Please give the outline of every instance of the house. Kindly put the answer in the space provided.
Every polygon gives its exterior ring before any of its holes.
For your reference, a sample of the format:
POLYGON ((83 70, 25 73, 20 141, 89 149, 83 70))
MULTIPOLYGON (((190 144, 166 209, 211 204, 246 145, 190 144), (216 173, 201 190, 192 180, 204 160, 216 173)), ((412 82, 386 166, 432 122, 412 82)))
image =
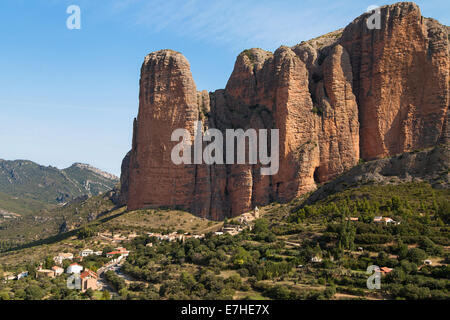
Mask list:
POLYGON ((322 262, 322 258, 319 257, 319 256, 315 256, 311 258, 311 262, 316 263, 318 263, 322 262))
POLYGON ((100 256, 104 253, 101 251, 97 251, 93 253, 95 254, 93 255, 100 256))
POLYGON ((16 277, 13 273, 9 272, 5 272, 7 273, 4 273, 4 279, 5 281, 14 280, 16 279, 16 277))
POLYGON ((97 282, 98 278, 98 277, 97 273, 93 272, 92 270, 86 269, 80 274, 81 284, 81 291, 84 292, 88 290, 88 289, 97 290, 98 288, 97 282))
POLYGON ((80 265, 76 263, 73 263, 67 268, 66 273, 69 274, 74 274, 72 273, 79 274, 83 269, 84 268, 80 265))
POLYGON ((29 274, 28 271, 26 271, 19 273, 17 276, 17 280, 19 280, 23 278, 28 277, 29 274))
POLYGON ((55 276, 55 272, 52 270, 46 269, 42 269, 42 267, 39 267, 36 271, 36 278, 43 278, 47 277, 50 278, 54 278, 55 276))
POLYGON ((223 232, 231 235, 235 235, 242 231, 242 228, 240 226, 234 225, 227 225, 222 228, 222 230, 223 232))
POLYGON ((248 225, 255 220, 255 216, 249 213, 244 213, 238 218, 238 222, 242 225, 248 225))
POLYGON ((357 217, 346 217, 345 220, 348 221, 359 221, 359 218, 357 217))
POLYGON ((118 247, 117 246, 116 251, 121 253, 122 255, 127 256, 129 255, 129 251, 125 248, 121 247, 118 247))
POLYGON ((389 217, 376 216, 373 221, 376 223, 382 223, 389 224, 387 223, 401 224, 397 222, 396 221, 389 217))
POLYGON ((116 234, 112 236, 112 241, 115 242, 121 242, 126 240, 128 239, 120 234, 116 234))
POLYGON ((385 275, 389 273, 394 269, 386 267, 381 267, 380 269, 381 273, 383 273, 385 275))
POLYGON ((60 276, 62 273, 63 275, 64 269, 58 266, 54 266, 51 268, 54 272, 55 276, 60 276))
POLYGON ((220 236, 224 234, 223 232, 217 231, 219 232, 215 232, 215 235, 220 236))
POLYGON ((61 266, 64 260, 73 260, 74 257, 72 253, 59 253, 58 255, 53 258, 53 261, 57 264, 61 266))
POLYGON ((94 254, 94 251, 90 249, 86 249, 82 251, 81 251, 80 255, 82 256, 80 257, 86 257, 94 254))
POLYGON ((118 262, 122 260, 124 256, 118 251, 111 251, 113 252, 109 252, 105 255, 109 258, 112 258, 114 262, 118 262))
POLYGON ((124 257, 128 256, 129 253, 127 251, 126 253, 121 251, 115 250, 117 251, 112 251, 107 253, 106 256, 109 258, 111 258, 117 255, 122 256, 126 256, 124 257))

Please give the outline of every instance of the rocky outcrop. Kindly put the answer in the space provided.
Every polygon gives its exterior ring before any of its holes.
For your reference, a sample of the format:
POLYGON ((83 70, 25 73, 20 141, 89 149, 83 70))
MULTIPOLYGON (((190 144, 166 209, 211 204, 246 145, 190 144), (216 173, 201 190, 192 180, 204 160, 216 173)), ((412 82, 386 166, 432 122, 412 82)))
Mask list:
POLYGON ((441 145, 437 147, 420 151, 414 151, 389 158, 374 160, 368 162, 357 166, 348 171, 334 180, 325 184, 319 188, 307 199, 306 203, 310 204, 322 199, 334 193, 340 192, 350 187, 357 187, 358 185, 377 184, 396 184, 408 182, 428 182, 436 188, 448 188, 450 184, 450 149, 448 145, 441 145))
POLYGON ((179 53, 171 50, 164 50, 150 54, 146 57, 141 70, 140 91, 140 102, 138 118, 135 127, 133 147, 130 157, 130 167, 127 206, 132 209, 147 206, 164 206, 190 208, 194 199, 194 186, 196 178, 196 167, 189 165, 175 165, 171 160, 171 151, 177 142, 171 142, 172 131, 178 128, 186 128, 194 135, 194 122, 199 119, 196 87, 191 74, 189 62, 179 53))
POLYGON ((354 77, 353 90, 357 98, 360 122, 361 154, 364 159, 373 159, 435 145, 439 140, 450 101, 449 72, 450 64, 448 46, 448 34, 446 28, 434 20, 422 17, 418 6, 409 1, 381 8, 381 29, 369 30, 365 24, 370 14, 362 15, 345 28, 340 42, 349 52, 354 77))
POLYGON ((400 3, 381 8, 381 30, 369 30, 366 24, 369 14, 362 15, 345 28, 290 48, 283 46, 273 53, 258 49, 245 50, 238 56, 231 76, 225 88, 211 93, 197 91, 187 60, 180 53, 169 50, 158 51, 147 56, 141 70, 139 115, 135 121, 132 149, 122 163, 121 200, 131 209, 162 206, 183 209, 211 219, 220 219, 237 215, 273 201, 285 202, 316 188, 317 184, 328 181, 349 170, 357 164, 360 158, 368 160, 433 146, 448 139, 449 72, 448 29, 431 19, 422 18, 418 7, 411 3, 400 3), (260 175, 260 164, 187 164, 175 165, 171 160, 172 148, 179 142, 171 142, 171 133, 178 128, 187 129, 193 137, 195 121, 203 121, 202 130, 213 128, 223 132, 227 129, 278 129, 280 141, 279 172, 271 176, 260 175))

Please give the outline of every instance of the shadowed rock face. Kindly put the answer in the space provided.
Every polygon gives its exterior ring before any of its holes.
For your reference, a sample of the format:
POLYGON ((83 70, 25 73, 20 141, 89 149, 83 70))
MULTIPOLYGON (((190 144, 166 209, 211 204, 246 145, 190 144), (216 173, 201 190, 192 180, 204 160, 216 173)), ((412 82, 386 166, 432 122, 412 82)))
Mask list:
POLYGON ((448 141, 448 127, 449 79, 448 29, 432 19, 422 18, 416 4, 401 3, 382 8, 382 29, 370 31, 366 26, 367 14, 356 19, 346 28, 300 44, 292 48, 282 47, 273 53, 258 49, 246 50, 238 56, 234 69, 225 89, 211 93, 197 92, 187 60, 179 53, 169 50, 158 51, 147 56, 141 70, 139 113, 134 125, 133 145, 122 166, 122 200, 131 209, 163 206, 183 209, 209 219, 220 219, 241 214, 258 205, 264 205, 274 201, 285 202, 316 188, 316 183, 328 181, 355 166, 360 157, 367 160, 432 146, 441 141, 448 141), (170 157, 172 149, 178 142, 170 142, 171 134, 177 128, 187 128, 193 137, 195 120, 203 121, 203 129, 216 128, 223 132, 227 129, 279 129, 280 145, 280 166, 277 175, 266 176, 260 175, 260 165, 174 165, 170 157))

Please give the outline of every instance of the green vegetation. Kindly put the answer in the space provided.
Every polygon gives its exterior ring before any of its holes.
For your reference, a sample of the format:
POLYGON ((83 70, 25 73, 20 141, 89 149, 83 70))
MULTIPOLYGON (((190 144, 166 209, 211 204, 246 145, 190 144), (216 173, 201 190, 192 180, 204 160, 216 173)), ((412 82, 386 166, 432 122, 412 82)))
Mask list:
POLYGON ((311 111, 312 112, 320 116, 322 116, 323 113, 321 109, 315 106, 314 106, 311 111))
POLYGON ((58 204, 64 203, 81 196, 89 195, 96 195, 110 190, 118 183, 118 179, 105 174, 85 165, 75 164, 68 168, 61 170, 54 167, 47 167, 41 166, 31 161, 23 160, 10 161, 0 160, 0 208, 23 215, 34 214, 38 211, 48 209, 58 204))
MULTIPOLYGON (((108 293, 69 293, 54 289, 58 280, 39 279, 10 282, 0 285, 0 297, 15 299, 39 298, 108 299, 448 299, 450 284, 449 252, 450 230, 448 223, 449 211, 449 189, 433 189, 428 183, 406 183, 399 185, 365 185, 342 191, 310 205, 305 199, 297 199, 287 204, 272 204, 261 209, 262 218, 257 219, 252 230, 247 229, 234 236, 229 235, 215 236, 213 227, 204 239, 189 238, 184 241, 161 242, 144 234, 157 221, 168 219, 166 214, 184 220, 183 214, 168 210, 142 210, 114 216, 107 221, 97 221, 80 228, 76 236, 65 241, 76 245, 79 249, 89 246, 99 249, 99 242, 94 230, 122 233, 136 231, 142 235, 125 244, 131 253, 121 267, 120 274, 109 270, 103 275, 115 293, 107 297, 108 293), (391 272, 381 275, 381 290, 368 290, 366 268, 371 265, 392 268, 391 272), (377 223, 373 221, 375 216, 389 217, 399 223, 377 223), (143 223, 145 217, 152 219, 143 223), (141 227, 136 227, 141 220, 141 227), (128 281, 121 274, 126 274, 128 281)), ((186 225, 171 225, 159 221, 156 228, 163 233, 179 229, 192 231, 196 224, 201 224, 201 218, 196 221, 188 221, 186 225)), ((93 257, 82 262, 87 267, 96 271, 108 261, 103 257, 93 257)), ((8 267, 5 271, 24 270, 26 263, 14 268, 8 267)), ((205 220, 204 230, 212 227, 205 220)), ((100 247, 108 251, 112 247, 100 247)), ((50 263, 44 256, 41 260, 50 263)))
POLYGON ((256 61, 256 57, 254 55, 251 50, 247 49, 248 50, 244 50, 243 53, 246 57, 247 56, 250 61, 250 62, 254 63, 256 61))
POLYGON ((49 242, 43 240, 47 238, 51 242, 57 241, 67 235, 73 235, 74 232, 69 232, 85 226, 88 223, 107 216, 116 206, 107 195, 100 195, 83 200, 74 201, 62 207, 57 207, 48 211, 42 211, 34 215, 30 215, 7 221, 0 224, 0 252, 14 248, 28 245, 33 242, 40 244, 49 242))

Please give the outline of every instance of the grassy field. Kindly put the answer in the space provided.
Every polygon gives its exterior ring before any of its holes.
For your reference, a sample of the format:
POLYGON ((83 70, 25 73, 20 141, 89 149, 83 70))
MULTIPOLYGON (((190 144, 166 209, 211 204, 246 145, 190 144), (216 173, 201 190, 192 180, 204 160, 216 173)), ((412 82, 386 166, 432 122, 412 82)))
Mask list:
POLYGON ((154 210, 140 210, 128 212, 121 216, 103 225, 102 228, 108 230, 118 230, 140 232, 165 231, 170 231, 172 232, 179 231, 199 234, 216 231, 221 228, 222 223, 217 222, 197 217, 189 213, 183 211, 173 210, 156 209, 154 210))

